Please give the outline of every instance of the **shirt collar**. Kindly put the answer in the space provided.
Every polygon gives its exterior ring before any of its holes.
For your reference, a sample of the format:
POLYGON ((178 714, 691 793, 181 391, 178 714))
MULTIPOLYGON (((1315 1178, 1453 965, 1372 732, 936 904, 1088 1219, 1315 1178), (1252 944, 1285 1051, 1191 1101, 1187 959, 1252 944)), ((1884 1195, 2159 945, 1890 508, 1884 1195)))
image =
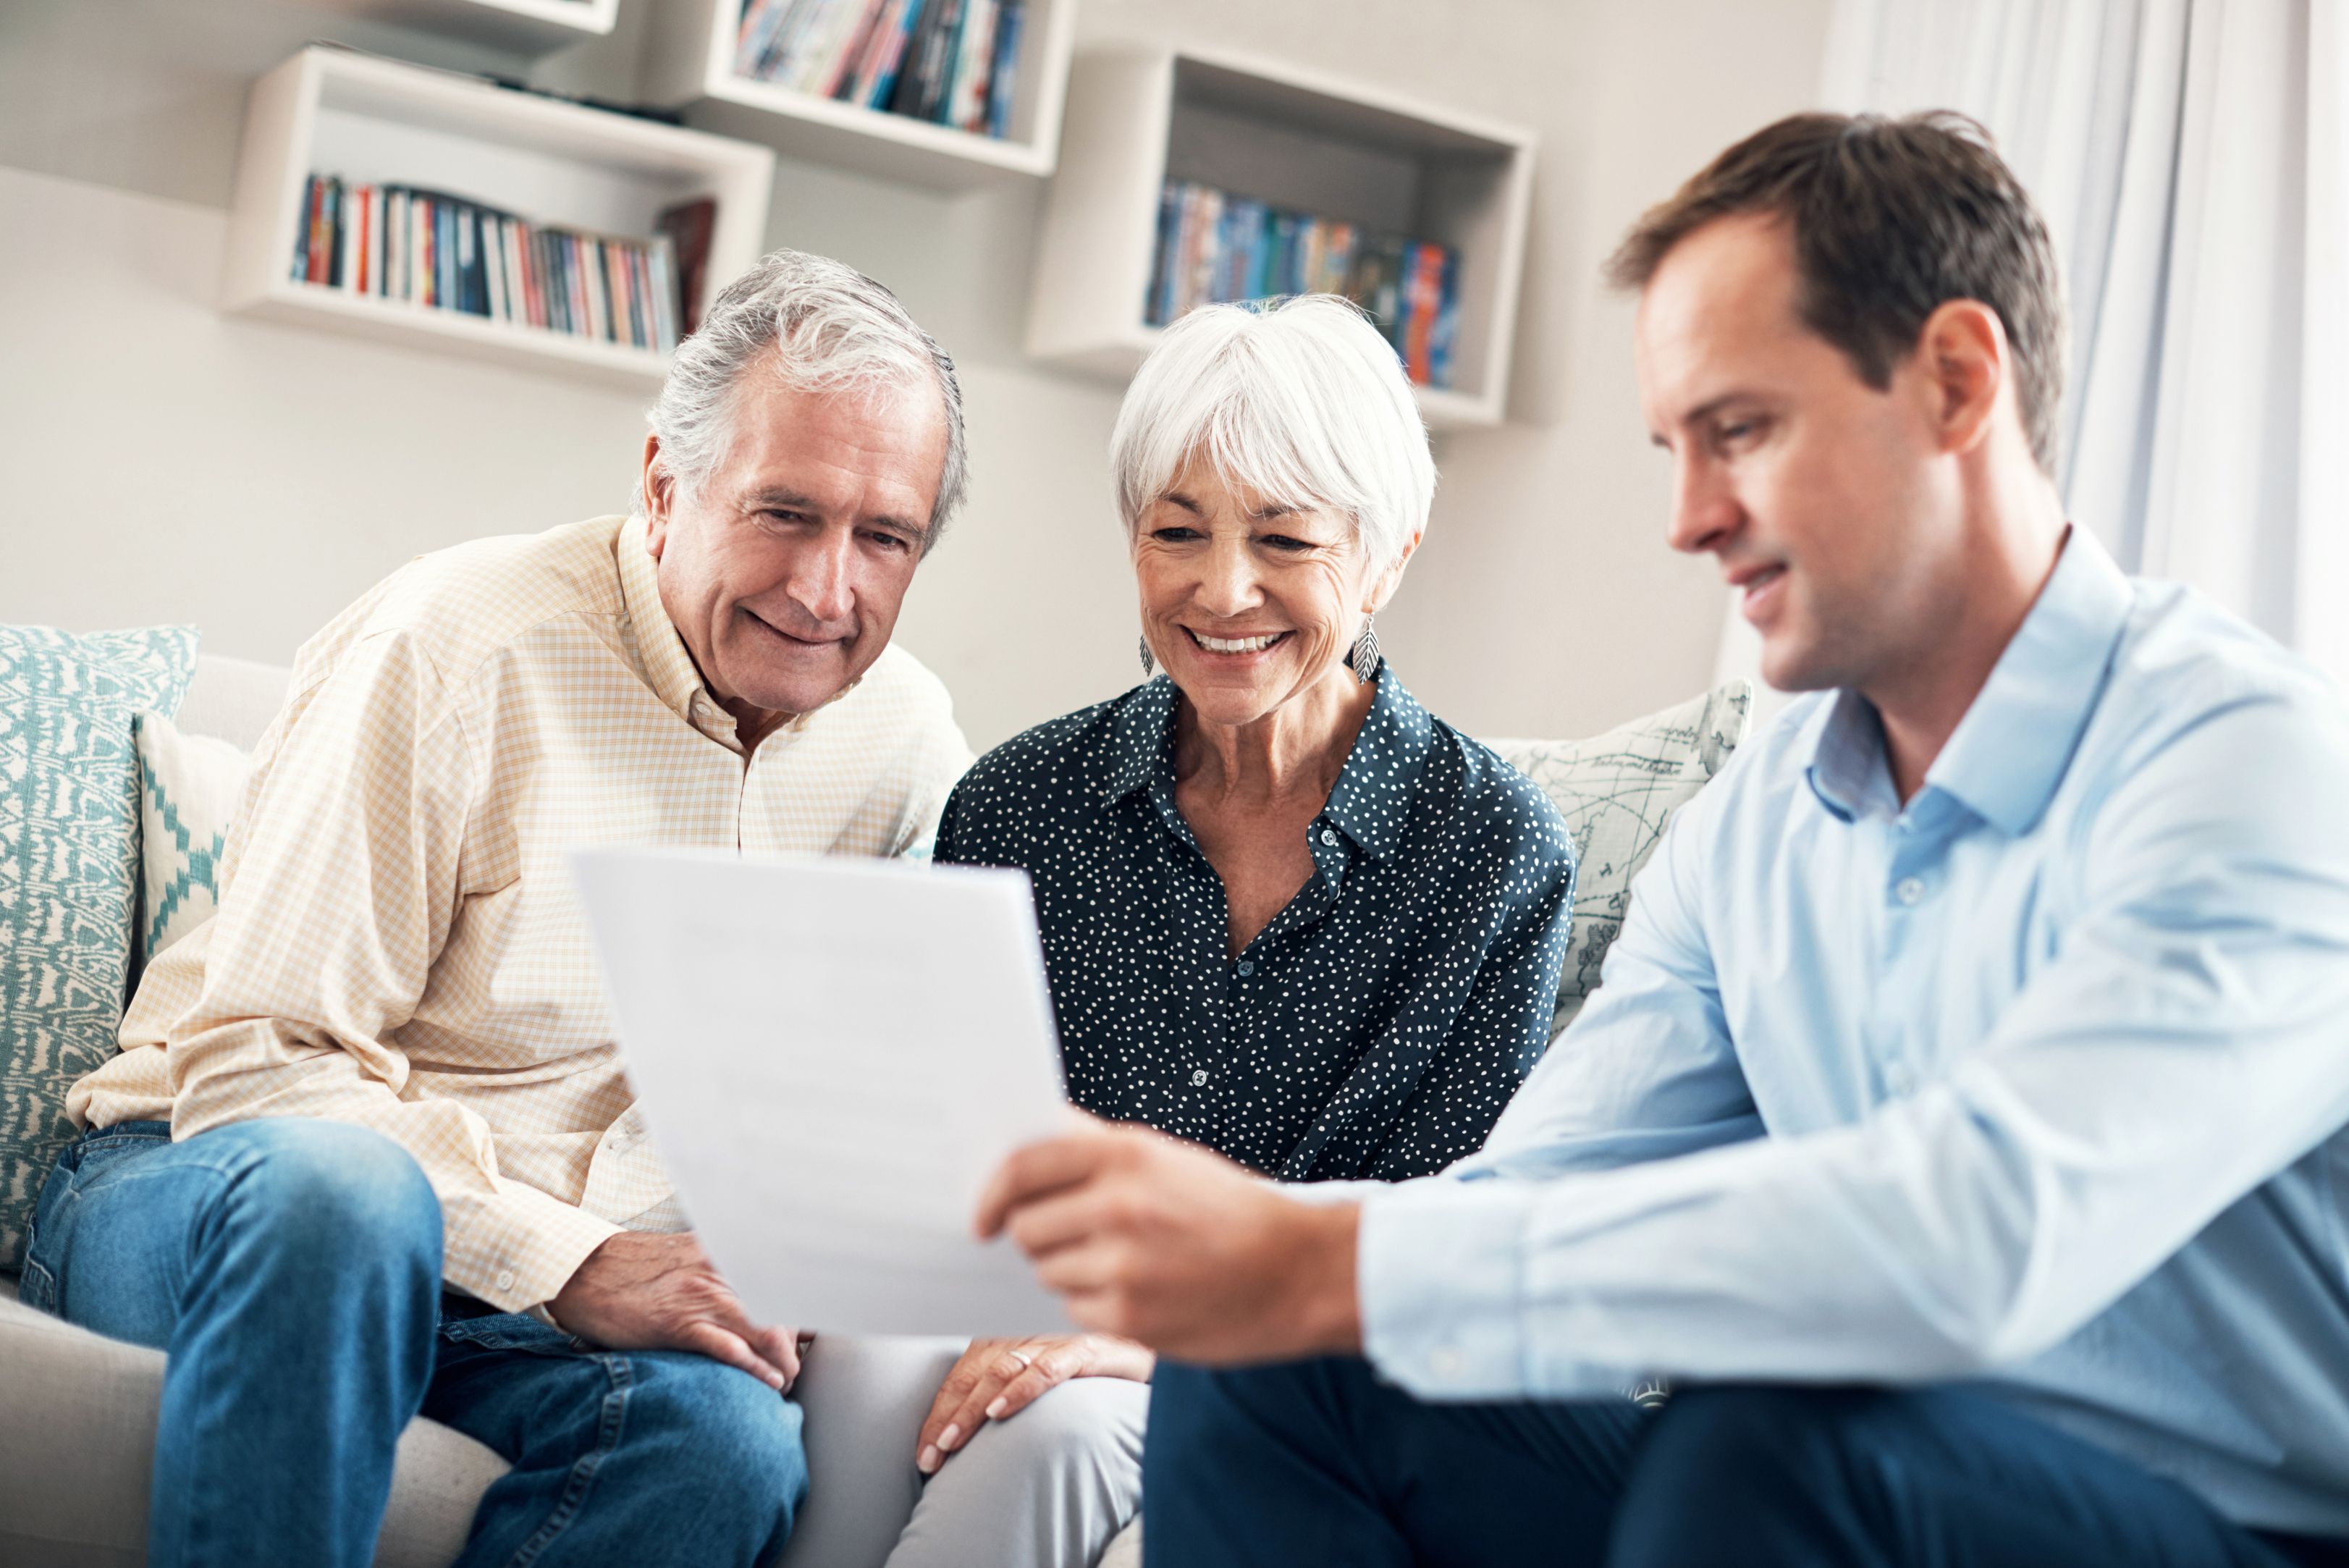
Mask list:
MULTIPOLYGON (((1926 788, 1948 794, 2011 836, 2030 831, 2050 805, 2104 688, 2106 671, 2135 598, 2128 580, 2095 536, 2075 525, 2044 589, 1925 778, 1926 788)), ((1831 811, 1847 820, 1867 810, 1877 792, 1891 790, 1879 723, 1872 704, 1847 689, 1829 706, 1808 775, 1814 791, 1831 811)))
MULTIPOLYGON (((647 524, 643 518, 632 517, 622 524, 615 542, 621 588, 637 654, 648 685, 664 704, 698 728, 695 700, 705 695, 704 681, 668 615, 658 591, 657 564, 648 547, 647 524)), ((719 716, 731 721, 719 708, 719 716)))
MULTIPOLYGON (((1414 783, 1433 742, 1433 721, 1384 662, 1376 677, 1377 693, 1321 815, 1373 858, 1385 858, 1400 845, 1407 815, 1397 803, 1395 794, 1414 783)), ((1163 782, 1172 791, 1173 729, 1178 690, 1163 673, 1123 698, 1110 731, 1110 768, 1101 793, 1105 802, 1113 802, 1163 782)))

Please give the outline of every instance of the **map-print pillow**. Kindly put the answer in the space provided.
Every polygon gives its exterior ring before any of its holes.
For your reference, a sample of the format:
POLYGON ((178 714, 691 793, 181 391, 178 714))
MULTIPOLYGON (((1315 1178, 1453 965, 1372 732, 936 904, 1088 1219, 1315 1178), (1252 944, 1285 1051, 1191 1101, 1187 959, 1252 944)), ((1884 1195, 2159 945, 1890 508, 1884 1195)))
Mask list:
POLYGON ((1744 736, 1751 705, 1752 687, 1737 680, 1692 701, 1637 720, 1591 739, 1576 742, 1503 740, 1487 743, 1544 790, 1568 823, 1578 848, 1578 875, 1569 947, 1552 1028, 1553 1039, 1570 1023, 1599 981, 1604 954, 1622 927, 1632 879, 1654 850, 1671 815, 1719 771, 1744 736))
POLYGON ((155 713, 140 713, 134 722, 140 780, 140 879, 135 962, 141 966, 206 921, 216 910, 217 871, 228 828, 250 770, 249 754, 228 740, 182 733, 171 720, 155 713))
POLYGON ((193 671, 198 637, 192 627, 78 635, 40 628, 0 627, 0 1272, 17 1270, 32 1206, 55 1157, 72 1135, 63 1106, 68 1086, 111 1054, 125 993, 136 888, 137 770, 131 734, 135 711, 174 711, 193 671))

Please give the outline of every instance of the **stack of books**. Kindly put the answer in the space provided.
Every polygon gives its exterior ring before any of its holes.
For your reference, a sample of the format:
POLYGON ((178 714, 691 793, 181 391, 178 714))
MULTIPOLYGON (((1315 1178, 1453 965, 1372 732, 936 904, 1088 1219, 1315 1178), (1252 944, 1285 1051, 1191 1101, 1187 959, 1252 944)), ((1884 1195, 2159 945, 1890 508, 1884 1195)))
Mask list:
POLYGON ((1353 224, 1291 212, 1189 181, 1168 181, 1163 188, 1154 274, 1143 313, 1149 326, 1165 326, 1199 304, 1253 301, 1308 293, 1340 294, 1364 308, 1394 348, 1413 382, 1439 389, 1451 386, 1458 311, 1458 255, 1448 246, 1364 231, 1353 224))
POLYGON ((401 185, 349 183, 336 176, 310 175, 303 221, 297 223, 292 280, 667 354, 677 345, 681 307, 675 253, 667 233, 647 241, 617 239, 538 224, 461 197, 401 185))
POLYGON ((798 91, 997 138, 1007 135, 1015 89, 1026 0, 744 0, 736 58, 737 74, 798 91))

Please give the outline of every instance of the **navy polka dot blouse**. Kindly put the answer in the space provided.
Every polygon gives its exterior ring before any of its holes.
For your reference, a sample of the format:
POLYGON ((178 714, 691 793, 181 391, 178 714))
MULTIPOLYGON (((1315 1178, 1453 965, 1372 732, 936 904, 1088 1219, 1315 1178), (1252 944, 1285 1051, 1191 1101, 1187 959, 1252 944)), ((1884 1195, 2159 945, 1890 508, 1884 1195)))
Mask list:
POLYGON ((1023 867, 1031 877, 1071 1100, 1103 1117, 1148 1123, 1285 1179, 1403 1179, 1432 1172, 1476 1149, 1545 1047, 1567 942, 1575 866, 1570 832, 1545 794, 1487 749, 1433 718, 1383 667, 1377 697, 1308 843, 1319 871, 1236 961, 1229 957, 1225 888, 1175 805, 1173 763, 1177 691, 1163 674, 1117 699, 1034 728, 981 758, 953 792, 936 840, 938 860, 1023 867))

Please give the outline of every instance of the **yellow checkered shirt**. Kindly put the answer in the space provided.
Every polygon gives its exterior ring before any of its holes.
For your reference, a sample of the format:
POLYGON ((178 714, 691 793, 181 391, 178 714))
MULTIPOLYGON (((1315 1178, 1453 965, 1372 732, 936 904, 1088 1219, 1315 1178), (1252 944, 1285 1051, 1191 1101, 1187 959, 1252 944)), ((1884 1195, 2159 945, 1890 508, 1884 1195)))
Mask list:
POLYGON ((317 1116, 379 1129, 416 1157, 443 1203, 447 1281, 500 1309, 524 1310, 550 1301, 591 1251, 619 1229, 678 1229, 683 1219, 634 1107, 565 851, 612 843, 881 856, 926 853, 950 787, 971 759, 942 683, 907 653, 889 648, 848 693, 771 733, 745 761, 731 717, 710 697, 660 601, 642 524, 609 517, 529 536, 491 538, 419 558, 368 593, 302 649, 287 703, 261 742, 222 858, 218 915, 150 965, 122 1025, 119 1054, 75 1086, 67 1108, 82 1126, 168 1117, 179 1139, 256 1116, 317 1116))

